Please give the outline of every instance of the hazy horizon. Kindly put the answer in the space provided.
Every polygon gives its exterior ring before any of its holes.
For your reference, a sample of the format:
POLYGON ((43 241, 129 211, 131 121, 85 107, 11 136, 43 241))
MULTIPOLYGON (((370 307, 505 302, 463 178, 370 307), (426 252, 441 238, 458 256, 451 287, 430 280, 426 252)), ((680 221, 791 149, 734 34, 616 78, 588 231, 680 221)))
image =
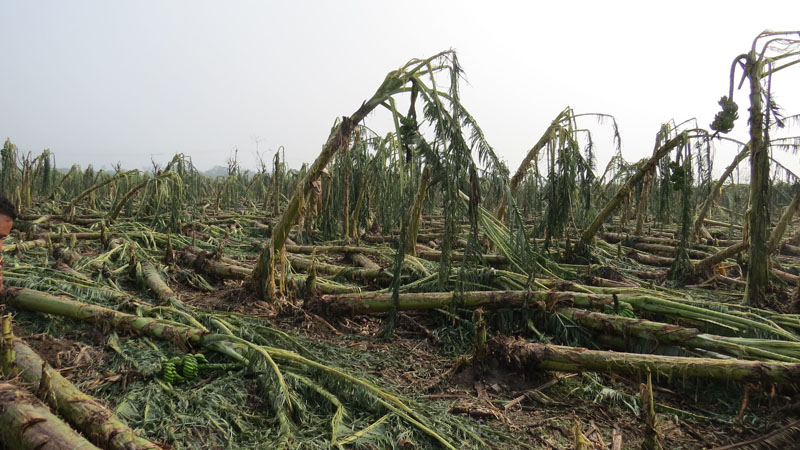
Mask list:
MULTIPOLYGON (((673 2, 654 14, 647 3, 580 2, 560 5, 466 2, 405 2, 401 7, 375 2, 228 2, 190 1, 111 3, 99 1, 53 2, 0 2, 0 11, 6 36, 0 44, 4 67, 0 75, 0 138, 9 138, 23 151, 39 152, 48 147, 55 154, 58 167, 93 164, 98 170, 120 163, 127 168, 149 168, 151 159, 163 164, 176 153, 188 154, 200 171, 223 165, 236 148, 244 169, 254 168, 257 148, 267 161, 283 145, 290 167, 314 160, 337 117, 351 114, 377 87, 387 73, 414 57, 425 57, 447 48, 456 48, 466 76, 461 98, 497 152, 513 169, 559 111, 569 105, 577 112, 603 112, 617 117, 627 161, 636 161, 652 152, 653 138, 662 122, 695 118, 706 128, 718 109, 717 100, 727 93, 730 65, 736 55, 748 51, 753 38, 764 29, 796 29, 800 3, 777 1, 757 12, 746 2, 673 2)), ((772 90, 787 114, 800 114, 800 67, 776 74, 772 90)), ((587 121, 594 131, 600 169, 612 155, 610 130, 587 121)), ((747 91, 736 91, 741 116, 731 136, 746 140, 747 91)), ((366 120, 381 132, 392 130, 378 112, 366 120)), ((727 165, 734 150, 721 147, 716 167, 727 165)), ((795 156, 775 155, 793 167, 800 167, 795 156)))

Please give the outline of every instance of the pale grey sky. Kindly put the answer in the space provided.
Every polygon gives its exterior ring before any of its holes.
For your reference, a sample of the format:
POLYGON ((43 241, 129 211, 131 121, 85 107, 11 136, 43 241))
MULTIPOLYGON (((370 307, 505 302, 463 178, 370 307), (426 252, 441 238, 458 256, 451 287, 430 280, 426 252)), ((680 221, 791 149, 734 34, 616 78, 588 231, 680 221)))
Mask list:
MULTIPOLYGON (((569 105, 579 112, 603 112, 617 116, 627 160, 634 161, 650 153, 659 124, 672 118, 681 121, 695 116, 704 127, 712 120, 720 96, 727 93, 729 67, 735 56, 748 50, 752 40, 762 29, 800 30, 800 1, 604 1, 539 2, 431 1, 149 1, 0 1, 0 65, 0 138, 10 137, 24 151, 54 150, 58 166, 93 163, 97 168, 120 162, 127 168, 149 167, 150 158, 163 163, 178 151, 190 155, 201 170, 223 164, 235 146, 245 167, 254 167, 257 136, 262 152, 285 146, 288 161, 293 167, 315 158, 336 117, 352 113, 378 86, 387 73, 414 57, 425 57, 447 48, 457 49, 469 84, 462 87, 463 102, 479 122, 492 146, 514 168, 559 110, 569 105)), ((775 75, 774 91, 789 115, 800 113, 800 67, 775 75)), ((611 156, 610 135, 598 132, 600 166, 611 156)), ((390 131, 378 113, 367 120, 381 132, 390 131)), ((741 117, 746 117, 746 91, 737 94, 741 117)), ((744 139, 742 118, 733 134, 744 139)), ((721 154, 718 165, 727 165, 730 158, 721 154)))

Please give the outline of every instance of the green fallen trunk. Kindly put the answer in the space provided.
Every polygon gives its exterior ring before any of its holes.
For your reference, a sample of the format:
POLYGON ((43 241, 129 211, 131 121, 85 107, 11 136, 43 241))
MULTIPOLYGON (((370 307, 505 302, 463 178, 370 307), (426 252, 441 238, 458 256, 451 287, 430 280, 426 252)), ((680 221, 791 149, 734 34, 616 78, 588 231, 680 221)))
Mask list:
MULTIPOLYGON (((347 246, 325 245, 321 246, 303 245, 286 245, 286 252, 298 254, 311 254, 314 252, 318 254, 336 253, 351 254, 361 253, 365 255, 393 257, 395 250, 387 247, 367 247, 347 246)), ((417 249, 416 256, 421 259, 438 262, 441 258, 441 251, 417 249)), ((508 264, 508 260, 504 255, 490 254, 484 254, 480 256, 487 264, 496 264, 501 265, 508 264)), ((464 253, 458 253, 454 252, 449 255, 453 261, 463 261, 465 257, 464 253)))
POLYGON ((2 302, 11 306, 30 311, 58 315, 111 327, 121 330, 142 333, 160 339, 171 340, 182 345, 198 345, 202 343, 207 331, 157 319, 127 314, 104 307, 78 302, 69 298, 56 296, 25 288, 8 288, 3 291, 0 297, 2 302))
MULTIPOLYGON (((730 342, 727 337, 703 333, 698 329, 640 319, 637 319, 566 307, 555 310, 584 328, 592 330, 598 333, 619 335, 625 337, 630 336, 646 340, 654 340, 663 344, 679 345, 690 348, 708 350, 741 359, 762 360, 769 360, 800 363, 800 345, 789 346, 790 352, 778 352, 760 347, 763 346, 769 348, 769 344, 776 341, 753 339, 746 343, 730 342), (788 356, 782 353, 788 353, 793 356, 788 356)), ((781 341, 787 344, 792 343, 781 341)))
POLYGON ((48 239, 52 241, 62 240, 69 241, 73 239, 78 240, 100 240, 103 236, 103 232, 77 232, 73 233, 67 232, 62 233, 60 232, 45 232, 47 233, 36 234, 36 239, 48 239))
MULTIPOLYGON (((514 308, 533 306, 538 302, 549 304, 572 304, 590 307, 613 303, 613 299, 609 296, 569 292, 541 291, 469 291, 457 296, 451 292, 417 293, 403 293, 398 296, 397 311, 445 308, 454 304, 466 307, 482 307, 487 309, 514 308)), ((325 295, 319 301, 309 302, 308 308, 317 309, 329 316, 344 316, 383 313, 393 309, 392 293, 365 293, 357 294, 325 295)))
MULTIPOLYGON (((341 278, 369 282, 376 282, 383 285, 388 285, 392 279, 392 275, 382 269, 371 269, 359 267, 347 267, 315 261, 313 265, 317 273, 331 276, 335 278, 341 278)), ((287 258, 295 270, 307 272, 311 269, 312 265, 312 261, 292 254, 286 254, 287 258)))
MULTIPOLYGON (((181 261, 200 273, 224 280, 245 280, 253 273, 251 268, 228 263, 224 262, 225 258, 221 261, 217 261, 203 254, 192 253, 191 247, 184 252, 178 254, 181 261)), ((352 286, 341 284, 322 278, 316 277, 316 291, 326 294, 335 294, 359 292, 360 288, 352 286)), ((302 274, 288 274, 288 279, 298 285, 305 285, 309 276, 302 274)))
POLYGON ((593 350, 581 348, 535 343, 501 336, 491 341, 490 346, 491 354, 512 369, 524 372, 543 370, 567 372, 601 372, 625 374, 645 375, 649 372, 659 376, 665 376, 671 379, 682 378, 704 378, 737 381, 790 383, 797 381, 800 376, 800 364, 796 363, 746 361, 735 359, 716 359, 652 355, 593 350))
POLYGON ((204 254, 197 254, 187 251, 178 253, 179 260, 199 273, 205 274, 220 279, 244 280, 251 275, 252 269, 245 267, 223 263, 215 260, 209 256, 204 254))
POLYGON ((743 231, 744 227, 740 225, 732 224, 710 219, 704 219, 703 223, 707 225, 720 227, 729 229, 733 229, 739 231, 743 231))
POLYGON ((315 253, 319 254, 336 253, 341 253, 345 254, 354 253, 361 253, 369 255, 379 256, 383 253, 388 252, 393 254, 394 250, 387 247, 385 248, 365 247, 334 245, 324 245, 320 246, 312 245, 286 245, 286 251, 291 253, 302 254, 310 254, 315 253))
MULTIPOLYGON (((488 264, 493 265, 507 265, 509 262, 507 258, 503 255, 493 254, 483 254, 479 257, 488 264)), ((435 250, 418 250, 416 256, 422 259, 438 262, 441 258, 441 251, 435 250)), ((454 252, 450 254, 451 261, 464 261, 465 257, 464 253, 456 253, 454 252)))
POLYGON ((405 253, 412 256, 416 255, 416 245, 422 218, 422 210, 423 204, 427 196, 427 191, 431 181, 432 175, 431 165, 426 164, 420 178, 414 202, 409 213, 409 223, 407 229, 406 241, 404 243, 405 249, 405 253))
POLYGON ((2 252, 6 253, 15 251, 24 252, 35 248, 46 247, 48 243, 48 241, 44 239, 36 239, 36 240, 20 242, 15 244, 11 244, 3 246, 2 252))
POLYGON ((152 263, 146 261, 141 264, 142 270, 143 280, 146 286, 154 292, 162 304, 166 305, 170 304, 175 305, 181 305, 175 293, 166 283, 157 269, 152 263))
MULTIPOLYGON (((640 252, 633 250, 627 255, 631 258, 640 263, 653 266, 664 267, 670 267, 674 262, 674 258, 658 256, 640 252)), ((693 264, 700 260, 692 260, 693 264)))
MULTIPOLYGON (((642 242, 635 242, 635 237, 630 241, 623 242, 623 245, 642 251, 658 255, 669 257, 675 257, 678 253, 679 247, 667 245, 642 242)), ((710 253, 700 250, 688 248, 687 251, 690 257, 695 258, 704 258, 710 256, 710 253)))
POLYGON ((7 382, 0 382, 0 447, 10 450, 100 450, 85 439, 58 418, 40 401, 28 393, 7 382))
POLYGON ((370 259, 365 255, 360 253, 350 253, 350 258, 353 263, 361 267, 366 269, 378 271, 382 268, 379 265, 370 259))
POLYGON ((32 349, 19 339, 15 339, 13 345, 16 357, 15 362, 21 378, 33 386, 42 386, 42 380, 46 380, 48 390, 54 395, 48 397, 51 407, 99 447, 110 450, 132 450, 161 449, 159 445, 136 435, 130 428, 94 398, 82 392, 37 355, 32 349))
MULTIPOLYGON (((574 306, 593 308, 614 304, 614 294, 597 294, 585 292, 563 292, 546 290, 528 291, 513 291, 470 291, 459 294, 448 292, 424 293, 403 293, 398 296, 398 310, 419 310, 445 308, 453 305, 467 307, 481 307, 491 309, 525 307, 542 301, 545 308, 550 309, 556 306, 574 306)), ((794 342, 800 342, 800 338, 782 328, 770 320, 759 316, 745 317, 685 303, 646 293, 641 289, 630 289, 625 293, 619 293, 616 297, 619 302, 628 303, 635 309, 671 318, 681 318, 734 328, 745 334, 765 333, 794 342)), ((390 292, 355 294, 325 295, 318 300, 309 302, 308 307, 332 316, 344 316, 383 313, 389 311, 393 306, 390 292)), ((613 288, 617 292, 625 292, 625 288, 613 288)), ((605 293, 609 289, 599 289, 605 293)))
POLYGON ((726 248, 713 255, 711 255, 694 264, 694 272, 700 274, 708 272, 716 266, 716 265, 721 263, 727 259, 732 257, 738 253, 748 249, 748 242, 740 242, 736 244, 726 248))

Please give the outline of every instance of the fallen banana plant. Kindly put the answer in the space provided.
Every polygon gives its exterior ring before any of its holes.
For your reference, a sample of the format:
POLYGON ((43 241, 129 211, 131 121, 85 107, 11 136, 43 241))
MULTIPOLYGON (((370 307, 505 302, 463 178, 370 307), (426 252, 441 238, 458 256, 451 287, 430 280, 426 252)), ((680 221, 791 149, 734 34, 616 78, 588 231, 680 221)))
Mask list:
POLYGON ((497 337, 489 343, 490 353, 509 368, 522 372, 545 370, 565 372, 601 372, 625 374, 645 375, 649 372, 658 377, 664 377, 673 380, 695 377, 734 381, 772 382, 785 383, 796 381, 800 375, 800 363, 771 362, 666 356, 594 350, 572 347, 529 342, 525 340, 505 337, 497 337))
MULTIPOLYGON (((544 290, 528 291, 469 291, 461 293, 445 292, 423 293, 400 293, 396 306, 392 300, 392 294, 386 293, 340 294, 323 296, 317 301, 310 301, 309 307, 331 316, 346 316, 381 313, 389 311, 395 306, 398 310, 421 310, 441 308, 451 306, 496 308, 518 308, 533 305, 538 302, 542 302, 546 305, 571 305, 594 308, 612 304, 616 301, 629 304, 637 311, 644 311, 666 317, 688 319, 700 322, 711 321, 751 333, 765 333, 794 342, 800 342, 800 338, 770 320, 754 315, 750 317, 717 311, 659 296, 633 287, 629 292, 617 294, 593 293, 587 288, 588 293, 544 290)), ((625 292, 623 288, 613 288, 617 292, 625 292)), ((593 289, 598 292, 606 289, 593 289)))

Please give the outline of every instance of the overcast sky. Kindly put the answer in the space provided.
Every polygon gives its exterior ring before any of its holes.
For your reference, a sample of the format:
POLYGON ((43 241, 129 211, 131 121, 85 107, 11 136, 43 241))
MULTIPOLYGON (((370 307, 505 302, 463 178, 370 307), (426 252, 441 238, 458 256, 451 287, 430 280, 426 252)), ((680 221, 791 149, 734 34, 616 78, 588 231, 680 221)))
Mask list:
MULTIPOLYGON (((763 29, 800 30, 800 1, 630 1, 511 2, 461 1, 164 1, 0 1, 0 133, 26 151, 54 150, 59 168, 75 163, 106 167, 120 161, 125 168, 149 167, 151 157, 162 164, 178 151, 190 155, 201 170, 224 164, 235 147, 245 167, 253 167, 257 146, 269 158, 281 144, 292 167, 315 158, 336 117, 353 113, 374 91, 387 73, 415 57, 425 57, 450 47, 457 50, 469 84, 462 88, 462 100, 482 127, 490 143, 513 169, 558 112, 569 105, 579 112, 605 112, 618 118, 626 159, 634 161, 651 153, 654 135, 662 121, 696 118, 706 127, 714 117, 719 97, 727 93, 729 67, 734 57, 749 50, 753 38, 763 29)), ((800 114, 800 66, 775 75, 773 90, 788 114, 800 114)), ((597 131, 600 166, 611 156, 610 135, 597 131)), ((746 117, 746 91, 736 94, 741 116, 746 117)), ((744 140, 745 121, 741 119, 734 134, 744 140)), ((389 131, 379 117, 370 117, 381 132, 389 131)), ((717 167, 728 165, 730 158, 721 155, 717 167)))

